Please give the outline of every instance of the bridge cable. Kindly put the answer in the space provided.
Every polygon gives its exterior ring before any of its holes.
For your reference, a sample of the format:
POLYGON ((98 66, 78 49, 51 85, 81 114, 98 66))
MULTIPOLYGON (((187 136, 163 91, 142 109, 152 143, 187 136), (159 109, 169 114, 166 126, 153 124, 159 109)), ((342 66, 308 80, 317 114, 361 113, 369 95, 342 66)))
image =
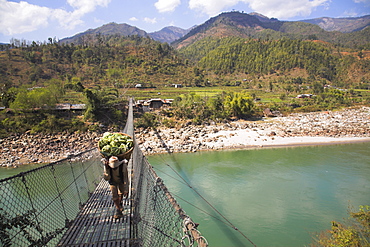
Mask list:
MULTIPOLYGON (((172 192, 171 193, 171 194, 183 201, 206 214, 223 223, 233 228, 233 226, 208 212, 205 210, 195 205, 187 200, 172 192)), ((185 185, 188 185, 182 181, 176 178, 162 170, 158 168, 155 168, 155 169, 171 178, 185 185)))
POLYGON ((234 225, 220 212, 209 202, 196 190, 176 171, 173 167, 168 164, 166 165, 168 166, 182 179, 188 186, 190 188, 197 194, 216 212, 227 222, 228 222, 231 227, 235 230, 237 231, 245 238, 254 246, 257 246, 243 233, 234 225))
MULTIPOLYGON (((176 173, 179 178, 181 178, 181 180, 179 180, 175 178, 174 179, 181 182, 182 183, 187 186, 191 189, 202 199, 218 214, 223 218, 226 222, 223 221, 214 216, 211 217, 218 219, 225 224, 229 225, 232 228, 238 232, 254 246, 257 247, 249 238, 234 225, 233 225, 231 221, 229 220, 220 212, 208 201, 192 186, 170 165, 167 163, 166 162, 162 156, 161 157, 162 159, 168 167, 170 167, 171 170, 176 173)), ((199 208, 192 204, 181 198, 179 199, 181 199, 193 206, 199 209, 199 208)), ((207 213, 205 213, 209 215, 211 214, 207 213)), ((204 213, 204 210, 200 210, 203 211, 204 213)), ((173 178, 174 177, 170 176, 171 177, 173 178)))
POLYGON ((171 175, 160 169, 156 167, 155 169, 171 178, 179 182, 180 183, 185 184, 183 185, 188 185, 186 183, 179 179, 174 177, 174 176, 171 175))

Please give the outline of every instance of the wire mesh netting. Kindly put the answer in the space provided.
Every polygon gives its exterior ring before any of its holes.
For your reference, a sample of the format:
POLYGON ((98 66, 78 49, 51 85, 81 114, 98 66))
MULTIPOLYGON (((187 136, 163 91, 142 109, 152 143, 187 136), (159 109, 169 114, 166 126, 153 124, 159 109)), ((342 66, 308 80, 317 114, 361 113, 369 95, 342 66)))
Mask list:
MULTIPOLYGON (((81 210, 92 194, 102 178, 103 171, 98 150, 94 149, 67 158, 0 181, 0 246, 56 246, 67 232, 68 228, 73 228, 72 224, 81 210)), ((130 217, 129 224, 131 224, 129 231, 130 238, 129 245, 134 246, 207 246, 207 242, 196 229, 196 226, 177 203, 161 180, 156 174, 136 143, 132 157, 131 176, 130 217)), ((124 132, 134 137, 132 105, 131 100, 127 123, 124 132)), ((98 242, 105 246, 109 243, 101 238, 88 241, 92 242, 98 242)), ((96 209, 90 212, 94 215, 98 212, 106 212, 107 210, 96 209)), ((127 240, 127 234, 121 234, 117 239, 127 240)), ((71 243, 70 246, 86 246, 76 243, 71 243)), ((100 232, 104 233, 111 232, 112 228, 100 232)), ((122 246, 127 246, 124 240, 122 246)), ((108 228, 113 224, 107 224, 108 228)), ((84 235, 80 238, 89 237, 84 235)))
POLYGON ((66 159, 61 160, 0 181, 0 218, 1 222, 0 235, 0 246, 55 246, 96 187, 100 181, 102 172, 102 167, 98 165, 100 159, 96 148, 76 155, 73 155, 66 159))
POLYGON ((132 237, 135 241, 134 245, 143 246, 191 246, 196 245, 203 246, 207 246, 207 242, 194 227, 193 230, 197 232, 198 243, 188 229, 185 222, 189 222, 193 226, 195 225, 178 204, 172 196, 163 182, 156 174, 140 149, 136 148, 133 153, 132 196, 133 203, 132 214, 132 237))
MULTIPOLYGON (((204 246, 208 246, 207 242, 193 226, 196 226, 176 202, 161 179, 157 175, 148 161, 140 149, 135 142, 136 147, 133 152, 133 156, 131 180, 131 195, 132 205, 131 213, 132 217, 131 222, 131 237, 132 241, 131 245, 136 246, 191 246, 195 245, 204 246), (193 235, 194 231, 196 236, 193 235)), ((125 130, 129 134, 134 137, 133 120, 132 106, 133 102, 131 99, 127 122, 125 130)))

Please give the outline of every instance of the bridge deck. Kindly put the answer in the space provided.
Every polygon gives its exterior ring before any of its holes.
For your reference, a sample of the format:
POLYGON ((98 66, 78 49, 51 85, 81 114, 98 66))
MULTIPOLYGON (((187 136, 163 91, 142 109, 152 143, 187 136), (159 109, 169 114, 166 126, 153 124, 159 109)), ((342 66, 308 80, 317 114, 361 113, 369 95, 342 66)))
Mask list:
POLYGON ((113 246, 129 246, 130 232, 130 211, 129 199, 124 200, 124 209, 125 207, 124 216, 120 219, 114 219, 113 216, 115 212, 115 208, 111 196, 109 185, 107 181, 102 180, 97 187, 93 194, 89 199, 71 226, 63 237, 58 246, 68 246, 72 247, 83 246, 113 246))

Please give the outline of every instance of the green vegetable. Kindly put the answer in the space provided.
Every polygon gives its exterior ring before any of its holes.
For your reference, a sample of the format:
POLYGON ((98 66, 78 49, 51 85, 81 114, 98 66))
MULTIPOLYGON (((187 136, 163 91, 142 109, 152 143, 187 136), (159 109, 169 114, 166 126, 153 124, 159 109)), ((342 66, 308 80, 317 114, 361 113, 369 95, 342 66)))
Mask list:
POLYGON ((102 153, 108 154, 110 156, 117 156, 125 153, 133 147, 133 140, 128 136, 124 135, 120 133, 114 133, 106 132, 106 134, 105 132, 100 140, 99 139, 98 145, 102 153))
POLYGON ((110 145, 106 145, 102 147, 101 151, 108 153, 112 152, 111 151, 111 146, 110 145))

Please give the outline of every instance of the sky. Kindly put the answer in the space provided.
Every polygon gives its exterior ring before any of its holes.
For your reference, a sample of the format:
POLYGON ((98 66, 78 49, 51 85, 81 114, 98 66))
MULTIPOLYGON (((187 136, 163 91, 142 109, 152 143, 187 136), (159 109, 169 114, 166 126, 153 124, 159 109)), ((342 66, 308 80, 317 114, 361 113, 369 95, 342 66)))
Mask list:
POLYGON ((32 0, 18 1, 0 0, 0 43, 9 43, 12 38, 21 40, 45 42, 50 38, 58 40, 83 32, 91 28, 96 28, 108 23, 113 22, 120 24, 125 23, 139 28, 147 32, 158 31, 167 26, 174 26, 187 29, 195 25, 199 25, 223 12, 236 11, 247 13, 256 12, 271 18, 287 21, 292 21, 325 17, 356 17, 370 14, 370 0, 32 0))

